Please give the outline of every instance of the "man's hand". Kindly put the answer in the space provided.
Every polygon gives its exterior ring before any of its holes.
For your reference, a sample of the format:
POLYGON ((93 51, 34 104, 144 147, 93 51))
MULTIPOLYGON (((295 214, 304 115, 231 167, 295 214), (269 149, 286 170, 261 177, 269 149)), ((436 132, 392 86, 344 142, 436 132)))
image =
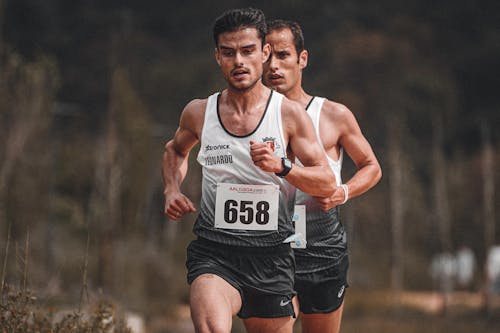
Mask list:
POLYGON ((315 200, 321 208, 322 209, 326 211, 343 203, 345 199, 345 193, 341 186, 337 186, 335 191, 332 196, 328 197, 314 197, 315 200))
POLYGON ((250 154, 254 164, 262 170, 267 172, 278 173, 282 171, 283 169, 281 158, 276 155, 269 145, 265 143, 257 143, 253 141, 250 141, 250 154))
POLYGON ((164 193, 166 198, 165 205, 165 213, 171 220, 177 221, 183 217, 187 213, 195 212, 196 210, 193 203, 186 196, 179 192, 164 193))

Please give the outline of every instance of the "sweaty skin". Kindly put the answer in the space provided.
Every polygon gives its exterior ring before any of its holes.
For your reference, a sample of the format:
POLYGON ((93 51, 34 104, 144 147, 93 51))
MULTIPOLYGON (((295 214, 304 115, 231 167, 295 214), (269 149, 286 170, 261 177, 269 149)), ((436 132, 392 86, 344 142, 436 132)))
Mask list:
MULTIPOLYGON (((353 114, 346 106, 326 99, 321 109, 319 131, 324 150, 329 157, 338 162, 342 147, 357 167, 357 172, 345 183, 348 188, 348 198, 345 192, 339 185, 331 196, 316 196, 315 199, 323 210, 327 210, 339 205, 348 199, 351 199, 364 193, 374 186, 381 178, 381 168, 370 145, 364 136, 353 114)), ((307 105, 313 97, 306 93, 302 87, 302 70, 307 67, 308 55, 307 50, 303 50, 298 54, 294 42, 293 34, 289 28, 283 28, 270 31, 266 38, 266 42, 270 44, 272 50, 270 58, 264 67, 264 81, 267 86, 283 94, 290 99, 300 104, 304 113, 307 105)), ((338 309, 329 313, 300 314, 303 333, 339 333, 343 307, 343 303, 338 309)))
MULTIPOLYGON (((255 129, 264 112, 271 90, 263 85, 261 81, 263 63, 268 59, 270 51, 269 44, 262 45, 255 28, 243 28, 235 31, 222 33, 219 37, 218 46, 215 50, 215 58, 220 67, 228 87, 221 93, 219 101, 219 113, 221 122, 231 134, 246 135, 255 129)), ((294 165, 285 179, 305 192, 320 196, 331 196, 336 190, 335 180, 314 134, 312 122, 297 103, 283 98, 281 114, 285 141, 295 155, 299 157, 305 167, 294 165)), ((163 159, 162 171, 165 187, 165 214, 176 222, 186 214, 197 211, 191 200, 181 192, 180 187, 187 174, 187 160, 192 149, 201 139, 207 99, 196 99, 187 104, 181 115, 178 128, 173 138, 166 144, 163 159)), ((191 315, 197 332, 230 332, 232 317, 239 312, 242 302, 239 292, 225 280, 213 274, 202 274, 193 281, 190 292, 191 315)), ((243 320, 249 333, 291 333, 294 320, 290 316, 276 318, 251 318, 243 320)), ((281 160, 266 144, 249 142, 248 149, 255 166, 267 172, 278 173, 283 170, 281 160)))

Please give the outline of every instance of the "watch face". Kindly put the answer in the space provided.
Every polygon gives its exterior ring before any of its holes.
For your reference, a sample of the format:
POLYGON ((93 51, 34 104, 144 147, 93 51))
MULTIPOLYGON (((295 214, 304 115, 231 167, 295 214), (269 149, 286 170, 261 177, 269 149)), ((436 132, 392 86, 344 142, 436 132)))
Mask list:
POLYGON ((284 157, 283 156, 282 161, 283 171, 279 173, 276 173, 277 176, 282 177, 286 176, 291 170, 292 166, 292 162, 288 159, 284 157))
POLYGON ((285 158, 283 160, 283 164, 285 168, 290 169, 291 169, 292 165, 292 163, 289 159, 285 158))

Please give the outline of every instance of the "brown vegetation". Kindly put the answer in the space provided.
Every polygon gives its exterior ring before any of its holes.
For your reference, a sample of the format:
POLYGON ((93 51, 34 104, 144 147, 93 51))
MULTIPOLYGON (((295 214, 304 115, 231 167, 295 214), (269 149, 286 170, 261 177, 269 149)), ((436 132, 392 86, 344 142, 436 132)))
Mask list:
MULTIPOLYGON (((160 163, 164 142, 174 134, 182 107, 192 98, 201 98, 225 86, 215 62, 210 31, 213 19, 236 2, 225 0, 215 2, 183 1, 181 5, 173 1, 121 2, 58 1, 0 0, 0 245, 2 261, 2 283, 23 283, 23 290, 30 288, 50 304, 80 304, 82 288, 110 297, 143 316, 173 322, 169 316, 189 298, 185 274, 185 248, 192 237, 193 214, 177 224, 164 218, 160 163)), ((500 241, 496 205, 500 181, 494 167, 500 164, 498 123, 500 104, 498 97, 500 48, 499 15, 495 1, 442 1, 431 4, 416 0, 406 1, 274 1, 257 0, 252 4, 263 9, 269 18, 297 19, 303 26, 311 60, 303 76, 307 91, 344 103, 353 111, 381 164, 385 176, 378 185, 361 198, 350 201, 341 211, 348 231, 351 262, 349 279, 353 289, 433 290, 428 270, 433 254, 468 244, 478 260, 471 291, 481 290, 484 279, 483 266, 489 245, 500 241)), ((384 317, 375 311, 380 303, 374 302, 361 318, 358 305, 346 312, 345 329, 354 332, 376 332, 356 325, 371 322, 375 328, 384 317)), ((194 151, 190 158, 190 172, 182 188, 196 204, 200 196, 200 172, 194 151)), ((425 324, 440 319, 416 312, 415 318, 425 324)), ((386 322, 408 324, 412 319, 390 315, 386 322)), ((346 160, 343 176, 346 180, 355 168, 346 160)), ((158 320, 151 319, 159 327, 168 327, 158 320)), ((474 323, 482 318, 466 315, 474 323)), ((25 295, 15 302, 26 302, 25 295)), ((455 331, 442 325, 443 331, 455 331)))
POLYGON ((102 300, 95 307, 92 312, 82 312, 75 310, 63 315, 60 319, 56 319, 57 313, 53 310, 41 307, 37 303, 37 298, 31 291, 23 291, 17 290, 6 284, 0 294, 0 323, 1 333, 132 333, 126 326, 123 319, 117 316, 114 306, 110 302, 102 300))

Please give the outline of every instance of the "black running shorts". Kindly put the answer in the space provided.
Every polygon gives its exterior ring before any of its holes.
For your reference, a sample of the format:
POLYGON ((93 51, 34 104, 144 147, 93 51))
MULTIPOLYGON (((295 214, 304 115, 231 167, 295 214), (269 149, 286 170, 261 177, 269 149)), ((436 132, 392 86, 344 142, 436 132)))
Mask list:
POLYGON ((305 314, 324 313, 328 313, 336 310, 341 306, 345 294, 345 290, 348 286, 347 279, 347 272, 349 263, 348 256, 344 256, 341 260, 338 265, 327 269, 306 273, 296 274, 295 281, 295 289, 298 295, 300 311, 305 314))
POLYGON ((242 306, 238 315, 242 319, 253 317, 268 318, 295 316, 291 299, 296 295, 293 289, 295 266, 293 251, 288 243, 272 247, 243 247, 226 245, 210 241, 202 238, 198 238, 190 243, 187 250, 187 257, 186 266, 188 271, 187 280, 190 285, 201 274, 214 274, 222 278, 238 290, 242 299, 242 306))

